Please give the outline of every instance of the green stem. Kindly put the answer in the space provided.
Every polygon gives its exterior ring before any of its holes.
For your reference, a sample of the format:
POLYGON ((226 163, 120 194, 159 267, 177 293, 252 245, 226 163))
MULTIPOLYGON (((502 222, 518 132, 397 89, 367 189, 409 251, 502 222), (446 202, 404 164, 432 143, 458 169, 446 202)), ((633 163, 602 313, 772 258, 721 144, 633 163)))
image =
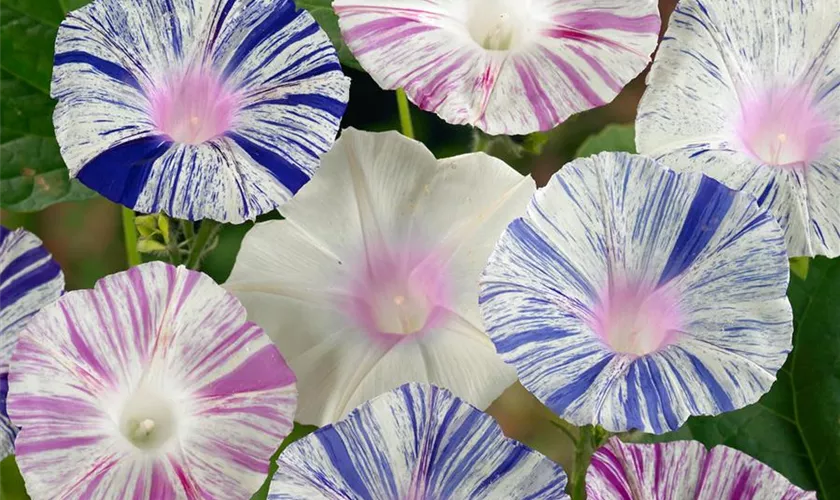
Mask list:
POLYGON ((172 241, 167 247, 168 253, 169 255, 171 265, 177 266, 181 264, 181 254, 177 242, 172 241))
POLYGON ((593 452, 592 448, 593 428, 589 426, 580 427, 580 433, 576 448, 575 458, 572 476, 570 479, 571 486, 570 495, 572 500, 586 500, 585 481, 586 472, 593 452))
POLYGON ((187 240, 191 240, 195 236, 194 225, 193 221, 186 220, 181 221, 182 229, 187 240))
POLYGON ((401 128, 403 135, 413 139, 415 138, 409 104, 405 91, 400 87, 396 92, 396 94, 401 128))
POLYGON ((138 241, 137 231, 135 223, 135 214, 133 210, 126 207, 122 207, 122 218, 127 264, 129 268, 140 265, 142 261, 140 254, 137 247, 138 241))
POLYGON ((200 225, 198 232, 193 240, 186 265, 188 269, 197 270, 200 268, 201 260, 206 246, 214 232, 219 228, 219 224, 217 222, 210 220, 203 220, 200 225))
POLYGON ((559 419, 552 419, 550 421, 552 425, 565 434, 577 448, 578 442, 578 438, 574 434, 572 430, 573 426, 559 419))

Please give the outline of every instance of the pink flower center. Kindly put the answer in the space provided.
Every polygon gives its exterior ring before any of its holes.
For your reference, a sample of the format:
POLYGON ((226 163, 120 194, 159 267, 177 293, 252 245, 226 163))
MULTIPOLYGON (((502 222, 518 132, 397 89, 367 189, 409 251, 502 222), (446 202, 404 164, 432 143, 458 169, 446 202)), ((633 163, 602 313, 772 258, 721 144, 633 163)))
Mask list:
POLYGON ((150 93, 151 117, 157 128, 175 142, 187 144, 200 144, 220 136, 230 129, 239 107, 239 101, 236 95, 225 88, 219 77, 209 71, 191 70, 184 74, 167 80, 150 93))
POLYGON ((652 353, 673 343, 682 328, 682 320, 676 298, 661 288, 651 291, 637 284, 626 282, 611 285, 604 293, 594 309, 592 327, 605 343, 615 352, 641 356, 652 353))
POLYGON ((380 245, 367 252, 365 261, 359 263, 350 287, 351 300, 346 308, 350 318, 372 337, 381 340, 390 338, 394 335, 402 336, 421 333, 441 324, 448 314, 450 298, 447 265, 435 251, 422 251, 410 246, 393 249, 380 245))
POLYGON ((816 107, 808 90, 799 86, 786 89, 774 89, 760 94, 742 102, 740 113, 735 124, 735 129, 741 149, 758 160, 769 165, 794 168, 806 165, 820 156, 833 133, 831 123, 823 117, 816 107))

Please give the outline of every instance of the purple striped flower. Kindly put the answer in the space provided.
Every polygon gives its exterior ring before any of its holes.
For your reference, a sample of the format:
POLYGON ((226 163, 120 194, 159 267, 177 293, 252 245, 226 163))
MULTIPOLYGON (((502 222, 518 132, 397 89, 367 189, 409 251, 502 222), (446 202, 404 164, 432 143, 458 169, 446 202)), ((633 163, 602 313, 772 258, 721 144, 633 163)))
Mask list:
POLYGON ((640 104, 637 125, 638 152, 658 158, 677 169, 704 173, 731 187, 752 194, 763 208, 770 210, 784 229, 789 256, 840 255, 840 56, 840 0, 778 0, 738 1, 680 0, 651 71, 648 88, 640 104))
POLYGON ((605 104, 613 99, 622 87, 645 68, 656 45, 660 26, 656 0, 336 0, 333 4, 345 40, 354 55, 380 86, 386 89, 404 88, 409 98, 422 109, 434 112, 449 123, 473 125, 491 134, 522 134, 551 129, 575 113, 605 104))
POLYGON ((533 179, 521 175, 500 160, 479 152, 438 161, 423 144, 395 132, 371 133, 347 129, 324 159, 320 171, 282 211, 285 220, 258 223, 246 236, 226 288, 236 294, 248 310, 249 318, 261 324, 286 357, 299 379, 300 398, 297 421, 322 426, 341 419, 365 401, 408 382, 427 382, 452 390, 455 395, 483 410, 517 379, 513 370, 502 362, 485 333, 478 310, 478 278, 490 252, 506 224, 523 211, 535 187, 533 179))
POLYGON ((283 205, 311 176, 319 163, 319 156, 331 148, 348 100, 349 80, 342 74, 335 49, 309 13, 297 10, 292 0, 97 0, 69 14, 58 30, 51 95, 58 100, 54 118, 57 139, 71 175, 109 199, 145 213, 164 212, 181 219, 210 219, 237 224, 283 205))
POLYGON ((93 290, 72 291, 41 311, 22 332, 12 360, 8 414, 21 429, 16 442, 17 461, 33 499, 60 498, 126 499, 131 498, 248 498, 264 482, 270 456, 291 429, 296 400, 295 377, 263 331, 245 318, 245 311, 238 301, 203 274, 161 263, 148 263, 100 280, 93 290))
POLYGON ((60 268, 43 246, 41 240, 33 234, 21 229, 12 231, 0 225, 0 460, 14 452, 14 442, 17 431, 16 427, 9 421, 6 405, 8 386, 9 364, 19 333, 36 312, 60 297, 64 288, 64 278, 60 268))
POLYGON ((392 499, 549 500, 566 500, 566 475, 562 469, 544 456, 505 436, 492 418, 440 388, 423 384, 407 384, 364 403, 344 419, 291 444, 278 459, 278 470, 271 482, 268 500, 311 500, 315 499, 378 500, 392 499))
POLYGON ((480 307, 487 329, 501 357, 516 368, 522 384, 553 411, 576 425, 599 424, 613 433, 636 429, 659 434, 680 427, 690 415, 724 413, 753 403, 770 388, 791 349, 793 329, 791 307, 786 296, 789 270, 781 229, 770 214, 758 208, 753 198, 699 174, 678 174, 644 156, 621 153, 604 153, 565 165, 534 197, 525 216, 511 223, 491 255, 480 283, 480 307))
POLYGON ((698 441, 681 441, 653 444, 625 444, 617 438, 613 438, 593 455, 591 464, 586 475, 586 491, 588 500, 681 500, 685 499, 706 500, 736 499, 741 500, 817 500, 815 492, 807 492, 793 485, 783 476, 771 468, 746 454, 732 448, 721 445, 708 450, 698 441))

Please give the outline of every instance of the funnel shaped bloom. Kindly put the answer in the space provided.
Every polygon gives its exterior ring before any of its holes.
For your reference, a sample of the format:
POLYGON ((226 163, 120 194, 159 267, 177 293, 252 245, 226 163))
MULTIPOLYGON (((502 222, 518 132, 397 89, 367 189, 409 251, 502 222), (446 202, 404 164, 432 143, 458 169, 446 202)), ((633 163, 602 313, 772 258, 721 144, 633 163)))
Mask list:
POLYGON ((347 102, 349 82, 342 74, 335 50, 309 13, 296 10, 293 0, 97 0, 69 14, 58 31, 51 95, 59 101, 54 114, 55 132, 71 174, 109 199, 145 213, 164 212, 181 219, 206 219, 238 223, 279 207, 308 180, 319 163, 319 155, 331 147, 347 102))
POLYGON ((43 307, 59 298, 64 290, 64 278, 60 268, 43 246, 41 240, 33 234, 21 229, 12 231, 0 225, 0 460, 15 451, 13 445, 17 430, 9 420, 6 405, 8 386, 9 364, 19 333, 34 314, 43 307))
POLYGON ((593 455, 591 464, 586 475, 587 498, 591 500, 680 500, 684 499, 707 500, 733 499, 744 500, 816 500, 816 493, 804 491, 793 485, 783 476, 771 468, 746 454, 721 444, 708 451, 699 441, 682 441, 654 444, 624 444, 617 438, 612 438, 593 455))
POLYGON ((21 429, 16 442, 17 460, 31 496, 36 499, 51 498, 249 498, 263 482, 272 453, 291 429, 296 399, 294 377, 271 342, 258 326, 245 320, 245 311, 236 299, 203 274, 159 263, 148 263, 98 281, 95 289, 70 292, 43 310, 23 330, 12 360, 8 414, 21 429))
POLYGON ((394 132, 368 133, 348 129, 325 157, 320 171, 283 210, 285 220, 260 223, 247 234, 226 287, 237 295, 245 306, 250 319, 264 326, 298 376, 300 397, 296 421, 319 425, 335 422, 366 401, 407 382, 428 382, 449 389, 478 408, 485 408, 516 380, 513 370, 502 362, 484 331, 478 309, 478 278, 494 244, 506 225, 524 210, 535 184, 499 160, 483 154, 471 154, 438 161, 424 145, 394 132))
POLYGON ((783 237, 779 225, 746 194, 736 192, 701 174, 677 174, 644 157, 622 153, 606 153, 567 164, 533 199, 525 217, 512 222, 494 250, 481 281, 481 309, 487 328, 501 356, 516 368, 522 384, 557 414, 578 425, 598 424, 613 432, 635 429, 656 433, 677 429, 690 415, 723 413, 755 402, 772 384, 792 345, 792 311, 785 294, 789 275, 783 237))
POLYGON ((561 468, 542 455, 505 436, 492 418, 455 397, 448 391, 424 384, 406 384, 393 391, 379 396, 356 409, 346 418, 291 444, 278 459, 278 470, 272 480, 268 496, 269 500, 310 500, 326 498, 340 498, 350 500, 377 499, 544 499, 561 500, 570 498, 565 494, 566 476, 561 468))
POLYGON ((640 152, 663 160, 675 169, 702 172, 735 189, 747 191, 777 218, 784 230, 789 256, 840 255, 840 118, 840 0, 815 1, 797 0, 729 1, 682 0, 676 8, 649 78, 649 87, 641 103, 637 123, 637 144, 640 152))
POLYGON ((575 113, 605 104, 613 99, 622 87, 645 68, 656 45, 660 27, 657 1, 650 0, 335 0, 333 4, 345 40, 353 54, 380 86, 386 89, 404 88, 409 98, 422 109, 434 112, 449 123, 473 125, 491 134, 523 134, 550 129, 575 113))

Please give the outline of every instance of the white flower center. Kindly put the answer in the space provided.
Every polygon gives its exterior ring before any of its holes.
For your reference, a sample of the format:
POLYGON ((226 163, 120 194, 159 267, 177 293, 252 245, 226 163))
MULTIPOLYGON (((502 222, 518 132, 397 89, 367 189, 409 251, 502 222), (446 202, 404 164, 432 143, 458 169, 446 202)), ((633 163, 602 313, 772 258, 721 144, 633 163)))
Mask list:
POLYGON ((120 417, 120 431, 126 439, 139 449, 150 450, 159 448, 163 445, 176 433, 176 422, 171 401, 145 388, 140 388, 127 400, 120 417))
POLYGON ((473 0, 468 15, 467 27, 472 38, 486 50, 501 51, 509 50, 521 42, 525 34, 523 29, 524 21, 524 8, 522 4, 518 5, 513 0, 473 0))

